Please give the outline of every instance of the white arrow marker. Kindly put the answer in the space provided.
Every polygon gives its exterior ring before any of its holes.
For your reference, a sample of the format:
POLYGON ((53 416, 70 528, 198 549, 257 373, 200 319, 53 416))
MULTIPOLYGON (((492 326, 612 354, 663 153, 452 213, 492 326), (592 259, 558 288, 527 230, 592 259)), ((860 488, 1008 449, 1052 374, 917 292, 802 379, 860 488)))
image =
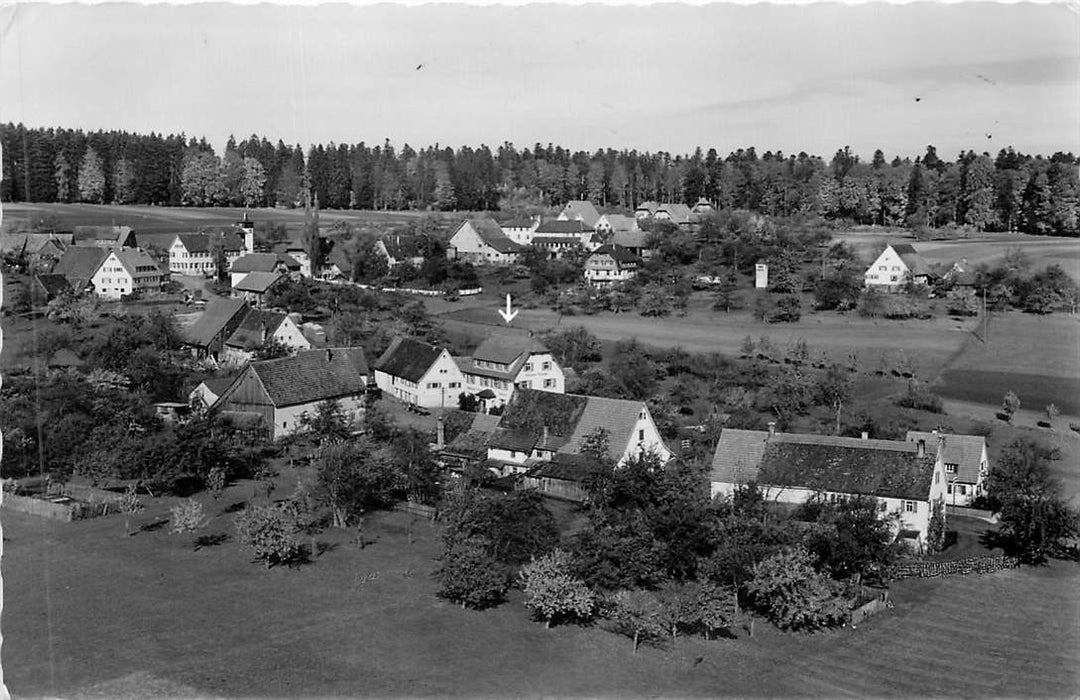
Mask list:
POLYGON ((511 297, 509 293, 506 296, 506 309, 504 312, 501 308, 498 312, 504 319, 507 324, 511 323, 514 318, 518 314, 518 310, 512 310, 511 303, 511 297))

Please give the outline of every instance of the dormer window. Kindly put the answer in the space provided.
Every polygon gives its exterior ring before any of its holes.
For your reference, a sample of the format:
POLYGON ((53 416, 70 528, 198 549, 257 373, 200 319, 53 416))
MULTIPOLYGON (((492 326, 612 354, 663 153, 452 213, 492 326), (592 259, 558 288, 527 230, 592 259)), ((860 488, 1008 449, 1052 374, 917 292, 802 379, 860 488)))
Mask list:
POLYGON ((953 474, 957 473, 958 465, 954 463, 945 463, 945 472, 948 474, 953 474))

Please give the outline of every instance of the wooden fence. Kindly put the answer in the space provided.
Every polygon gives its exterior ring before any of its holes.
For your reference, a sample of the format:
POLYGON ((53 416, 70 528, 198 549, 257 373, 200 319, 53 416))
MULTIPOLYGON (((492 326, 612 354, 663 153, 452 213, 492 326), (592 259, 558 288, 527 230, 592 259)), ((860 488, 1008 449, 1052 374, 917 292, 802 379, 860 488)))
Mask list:
POLYGON ((892 567, 887 571, 887 577, 891 579, 899 579, 913 577, 932 577, 991 573, 1008 568, 1015 568, 1019 566, 1019 560, 1014 557, 1003 555, 982 556, 943 562, 919 562, 899 564, 892 567))
POLYGON ((885 590, 870 600, 852 610, 848 618, 848 623, 854 626, 861 622, 866 618, 892 606, 887 590, 885 590))

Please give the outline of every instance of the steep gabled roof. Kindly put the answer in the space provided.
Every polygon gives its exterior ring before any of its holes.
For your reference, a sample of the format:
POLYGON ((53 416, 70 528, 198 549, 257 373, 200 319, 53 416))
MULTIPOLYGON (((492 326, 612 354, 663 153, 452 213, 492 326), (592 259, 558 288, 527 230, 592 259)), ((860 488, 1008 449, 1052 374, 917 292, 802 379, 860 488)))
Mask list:
POLYGON ((934 472, 934 457, 918 457, 914 444, 909 450, 886 448, 865 443, 886 441, 866 441, 852 438, 847 444, 812 442, 795 442, 774 439, 767 443, 758 475, 758 483, 775 486, 802 488, 817 491, 919 500, 928 500, 934 472))
POLYGON ((553 234, 569 234, 580 235, 584 233, 594 231, 595 222, 591 225, 579 220, 574 219, 568 220, 556 220, 547 220, 540 224, 535 231, 536 235, 553 234))
POLYGON ((503 364, 511 364, 522 355, 551 352, 540 340, 524 334, 516 335, 498 333, 487 337, 473 353, 473 359, 503 364))
POLYGON ((134 277, 138 274, 154 273, 161 274, 157 264, 148 254, 137 248, 112 248, 108 251, 115 255, 130 275, 134 277), (154 268, 144 272, 138 268, 154 268))
POLYGON ((896 244, 891 246, 894 252, 898 255, 908 268, 912 276, 919 276, 932 274, 929 264, 923 259, 911 244, 896 244))
POLYGON ((473 418, 469 426, 452 439, 444 450, 444 454, 480 460, 486 458, 489 441, 496 430, 501 417, 484 414, 471 414, 473 418))
POLYGON ((267 339, 288 319, 285 314, 249 309, 238 327, 225 342, 225 345, 246 350, 254 350, 262 347, 267 339))
POLYGON ((757 480, 758 471, 769 432, 764 431, 723 428, 711 462, 710 480, 719 483, 743 484, 757 480))
POLYGON ((241 313, 246 313, 248 306, 246 301, 238 298, 234 299, 214 298, 207 305, 202 314, 193 324, 181 332, 188 344, 200 347, 206 347, 241 313))
MULTIPOLYGON (((944 463, 957 464, 957 471, 956 476, 958 481, 973 484, 978 483, 981 462, 986 446, 985 438, 981 436, 953 434, 942 434, 945 440, 942 458, 944 463)), ((933 432, 915 431, 907 431, 906 441, 916 443, 920 440, 924 441, 928 453, 937 450, 938 434, 933 432)))
POLYGON ((51 243, 61 250, 72 244, 73 235, 69 233, 30 233, 0 233, 0 251, 9 252, 16 252, 24 250, 28 255, 36 255, 45 247, 51 243))
POLYGON ((229 269, 230 273, 253 272, 273 272, 279 263, 283 263, 288 270, 299 270, 302 266, 296 259, 284 253, 249 253, 233 261, 229 269))
POLYGON ((241 292, 264 293, 284 278, 279 272, 269 272, 255 271, 248 273, 233 286, 234 289, 241 292))
POLYGON ((689 207, 681 203, 665 203, 658 206, 654 213, 655 214, 661 211, 666 211, 674 223, 687 223, 690 219, 691 211, 689 207))
POLYGON ((600 215, 595 207, 591 202, 582 200, 570 200, 564 207, 560 215, 572 220, 579 218, 583 221, 588 228, 594 228, 600 217, 600 215))
POLYGON ((632 248, 645 248, 646 244, 647 232, 638 230, 636 231, 620 231, 614 231, 611 241, 613 245, 632 248))
POLYGON ((194 233, 182 233, 177 235, 184 247, 188 252, 209 253, 211 248, 209 235, 194 233))
POLYGON ((251 363, 250 367, 264 387, 271 402, 277 407, 282 407, 339 398, 364 392, 367 385, 368 365, 362 348, 328 348, 317 350, 301 351, 294 356, 251 363))
POLYGON ((101 241, 121 245, 125 244, 132 235, 132 229, 127 226, 78 225, 73 228, 73 241, 76 245, 101 241))
POLYGON ((518 253, 524 250, 523 246, 515 242, 505 235, 498 223, 491 219, 480 218, 476 219, 467 219, 462 225, 469 224, 484 243, 501 254, 518 253))
POLYGON ((605 217, 613 232, 629 232, 634 230, 637 224, 636 219, 633 217, 620 214, 607 214, 603 216, 605 217))
POLYGON ((620 265, 637 263, 641 261, 636 255, 620 245, 604 244, 592 252, 592 256, 609 255, 620 265))
POLYGON ((649 200, 640 203, 636 208, 636 211, 648 211, 650 215, 654 213, 660 207, 660 203, 653 201, 649 200))
POLYGON ((47 297, 51 299, 73 291, 68 279, 63 274, 44 274, 36 276, 37 282, 45 292, 47 297))
POLYGON ((167 253, 179 234, 173 233, 143 233, 138 236, 139 247, 145 251, 154 250, 167 253))
POLYGON ((644 402, 588 396, 585 407, 567 444, 558 449, 559 453, 579 453, 586 438, 600 428, 606 429, 609 434, 609 456, 615 460, 620 459, 626 447, 633 437, 633 430, 641 412, 645 407, 644 402))
POLYGON ((419 382, 442 353, 442 349, 415 339, 402 337, 397 337, 375 363, 373 368, 393 376, 403 378, 412 382, 419 382))
POLYGON ((59 274, 67 278, 74 288, 82 288, 90 280, 109 254, 109 249, 93 246, 71 246, 64 251, 53 270, 53 274, 59 274))

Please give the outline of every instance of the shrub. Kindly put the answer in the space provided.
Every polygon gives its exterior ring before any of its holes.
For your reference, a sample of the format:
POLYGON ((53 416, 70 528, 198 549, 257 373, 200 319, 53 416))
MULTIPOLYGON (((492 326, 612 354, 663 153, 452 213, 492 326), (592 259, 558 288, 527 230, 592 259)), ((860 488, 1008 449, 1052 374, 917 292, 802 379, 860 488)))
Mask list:
POLYGON ((804 548, 797 547, 791 550, 778 553, 754 566, 754 577, 747 583, 747 589, 756 607, 780 628, 794 630, 812 630, 836 626, 846 620, 847 608, 844 602, 834 591, 831 582, 812 567, 812 555, 804 548))
POLYGON ((480 609, 494 605, 502 601, 508 586, 507 576, 504 568, 489 552, 489 543, 481 537, 474 537, 450 543, 442 559, 442 564, 437 573, 437 577, 441 584, 439 596, 458 603, 464 608, 469 607, 480 609))
POLYGON ((249 507, 237 515, 235 523, 241 545, 252 551, 257 559, 263 560, 268 569, 275 564, 287 564, 298 560, 302 554, 302 550, 297 540, 297 524, 294 516, 281 507, 271 504, 262 504, 249 507))
POLYGON ((204 513, 203 504, 190 498, 171 508, 172 522, 172 534, 193 534, 206 525, 208 520, 204 513))
POLYGON ((558 549, 538 559, 534 558, 529 564, 525 565, 519 574, 519 580, 526 596, 525 604, 550 627, 553 620, 560 617, 566 617, 584 620, 592 615, 595 605, 595 594, 579 579, 574 578, 571 573, 570 558, 566 552, 558 549))
POLYGON ((940 414, 945 412, 941 397, 931 392, 925 384, 913 380, 909 382, 907 392, 893 403, 897 406, 927 411, 940 414))
POLYGON ((662 616, 662 607, 655 594, 646 590, 634 590, 632 591, 621 591, 612 598, 614 630, 633 639, 633 653, 636 653, 641 641, 659 638, 665 633, 662 616))

